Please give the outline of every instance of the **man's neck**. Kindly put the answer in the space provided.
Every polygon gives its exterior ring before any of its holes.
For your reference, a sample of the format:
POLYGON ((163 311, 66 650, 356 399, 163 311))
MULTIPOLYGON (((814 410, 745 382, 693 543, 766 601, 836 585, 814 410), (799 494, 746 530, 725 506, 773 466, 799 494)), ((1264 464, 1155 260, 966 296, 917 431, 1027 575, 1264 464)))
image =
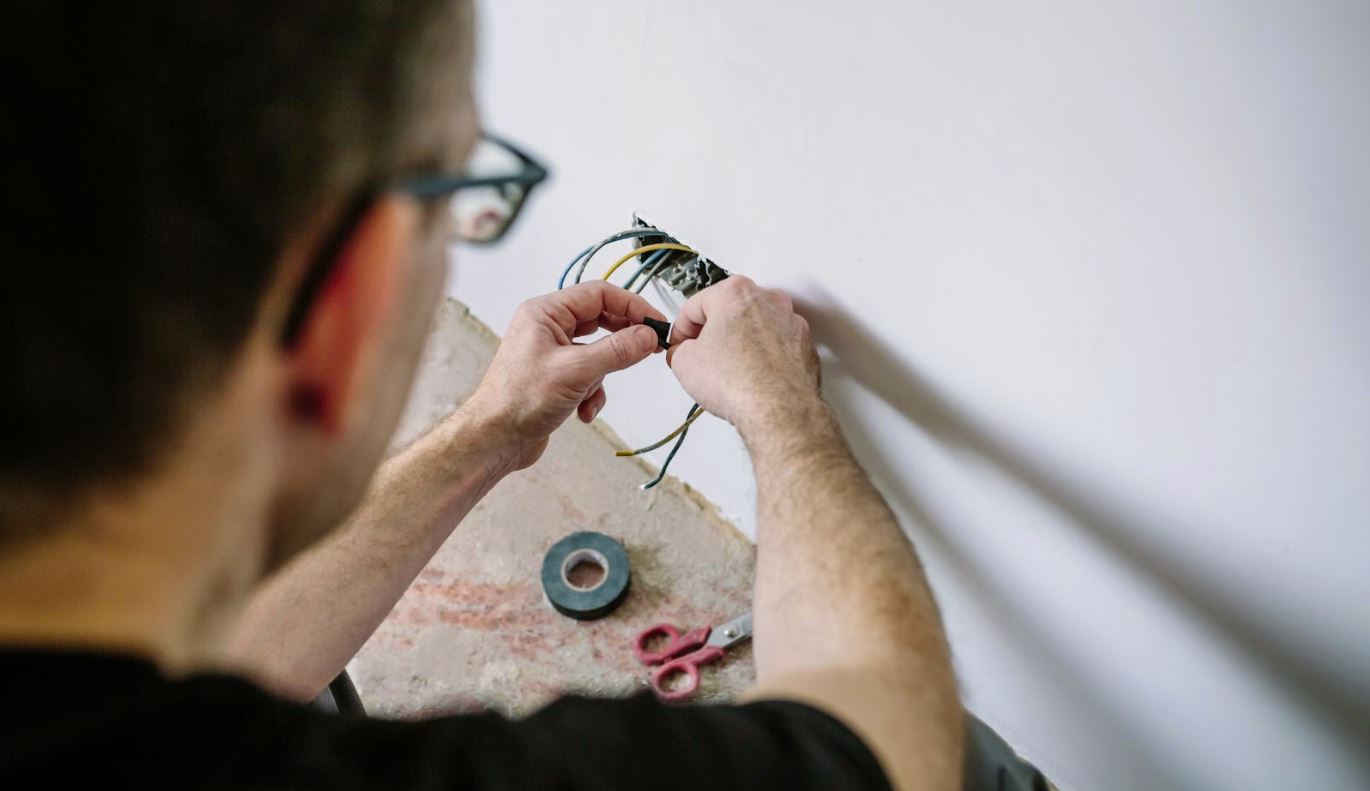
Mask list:
POLYGON ((78 517, 44 535, 0 549, 0 646, 74 648, 136 654, 150 659, 171 674, 214 665, 225 629, 242 605, 260 573, 267 516, 265 499, 242 496, 251 489, 202 467, 181 462, 175 471, 128 494, 93 497, 78 517), (262 529, 243 529, 245 520, 262 529))

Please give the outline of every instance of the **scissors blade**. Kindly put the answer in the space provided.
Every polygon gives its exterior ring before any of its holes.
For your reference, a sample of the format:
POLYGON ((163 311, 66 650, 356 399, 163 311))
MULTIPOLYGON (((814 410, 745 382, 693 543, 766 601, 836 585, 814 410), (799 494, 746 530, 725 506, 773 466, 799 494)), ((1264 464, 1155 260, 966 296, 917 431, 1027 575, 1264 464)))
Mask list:
POLYGON ((725 649, 751 637, 752 633, 752 613, 749 612, 713 628, 706 645, 725 649))

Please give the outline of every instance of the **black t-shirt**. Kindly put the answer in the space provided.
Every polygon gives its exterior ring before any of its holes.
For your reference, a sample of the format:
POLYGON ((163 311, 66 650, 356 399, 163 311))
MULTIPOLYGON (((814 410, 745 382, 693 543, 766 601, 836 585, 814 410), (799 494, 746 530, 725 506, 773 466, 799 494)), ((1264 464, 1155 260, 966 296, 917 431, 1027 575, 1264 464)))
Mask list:
POLYGON ((624 700, 563 699, 521 721, 483 714, 401 722, 337 715, 278 699, 243 679, 224 675, 202 675, 168 681, 147 661, 85 652, 0 651, 0 788, 63 788, 76 781, 98 781, 100 788, 248 789, 508 789, 512 791, 607 789, 722 791, 726 789, 888 789, 884 775, 866 746, 841 723, 814 708, 791 702, 760 702, 737 706, 663 706, 647 694, 624 700))

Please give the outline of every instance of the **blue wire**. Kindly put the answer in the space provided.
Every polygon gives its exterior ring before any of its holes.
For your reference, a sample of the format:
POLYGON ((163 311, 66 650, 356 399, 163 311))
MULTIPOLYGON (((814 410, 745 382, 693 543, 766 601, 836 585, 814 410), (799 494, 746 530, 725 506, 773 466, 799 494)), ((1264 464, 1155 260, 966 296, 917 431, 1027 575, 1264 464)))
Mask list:
POLYGON ((564 288, 564 282, 567 276, 575 265, 582 258, 590 252, 593 246, 587 247, 574 257, 566 267, 558 281, 557 286, 558 291, 564 288))
POLYGON ((666 256, 671 251, 667 250, 659 250, 646 257, 643 263, 622 287, 630 290, 639 277, 650 267, 658 261, 666 256))
POLYGON ((672 238, 658 229, 648 228, 638 228, 617 233, 600 241, 577 256, 568 266, 558 283, 558 289, 563 288, 565 279, 570 270, 579 262, 580 266, 576 273, 575 282, 579 283, 589 262, 600 249, 609 244, 626 239, 647 236, 660 236, 674 242, 672 238))
POLYGON ((634 293, 641 294, 652 280, 664 266, 667 262, 664 257, 655 264, 655 265, 633 289, 634 293))

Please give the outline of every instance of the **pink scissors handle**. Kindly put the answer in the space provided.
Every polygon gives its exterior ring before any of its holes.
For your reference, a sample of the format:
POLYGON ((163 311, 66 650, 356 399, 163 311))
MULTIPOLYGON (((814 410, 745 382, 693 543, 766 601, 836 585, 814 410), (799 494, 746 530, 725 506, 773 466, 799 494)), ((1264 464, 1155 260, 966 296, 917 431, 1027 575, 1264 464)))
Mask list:
POLYGON ((724 654, 723 649, 713 646, 706 646, 693 652, 667 662, 653 672, 650 679, 651 687, 660 699, 668 701, 678 701, 687 698, 697 691, 700 683, 699 667, 719 660, 724 654), (674 681, 674 677, 684 675, 684 681, 674 681))
POLYGON ((640 662, 646 665, 656 665, 687 654, 703 647, 712 632, 710 627, 700 627, 683 634, 674 625, 662 623, 650 627, 638 635, 633 646, 634 654, 640 662), (647 642, 657 638, 665 638, 665 643, 653 652, 646 649, 647 642))

